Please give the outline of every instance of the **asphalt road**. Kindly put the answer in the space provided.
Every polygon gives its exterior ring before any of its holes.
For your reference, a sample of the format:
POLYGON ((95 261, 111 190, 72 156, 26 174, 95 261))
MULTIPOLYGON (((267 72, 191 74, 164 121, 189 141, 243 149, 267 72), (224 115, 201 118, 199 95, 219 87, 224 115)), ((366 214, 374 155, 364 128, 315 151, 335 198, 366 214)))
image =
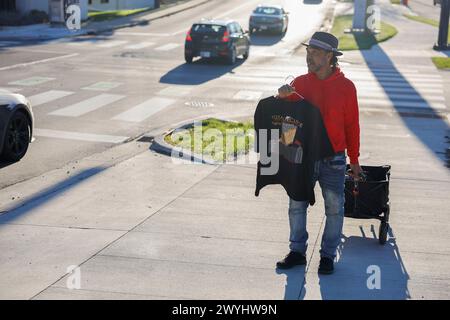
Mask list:
POLYGON ((200 60, 190 65, 185 64, 183 55, 185 35, 192 23, 202 18, 232 18, 240 22, 244 29, 248 29, 248 17, 260 0, 240 1, 236 0, 224 1, 216 0, 195 8, 152 22, 148 25, 122 29, 100 35, 61 39, 49 42, 22 42, 14 46, 0 45, 0 88, 23 94, 30 99, 34 107, 35 119, 35 140, 31 145, 26 156, 18 163, 0 164, 0 188, 23 181, 82 158, 102 151, 146 133, 166 129, 189 119, 210 115, 225 117, 247 116, 253 113, 257 100, 265 95, 273 94, 288 75, 295 75, 305 70, 289 62, 294 50, 304 40, 320 27, 328 1, 308 4, 292 0, 272 0, 267 3, 282 4, 290 14, 289 30, 284 37, 265 35, 253 36, 249 60, 240 60, 233 66, 200 60))

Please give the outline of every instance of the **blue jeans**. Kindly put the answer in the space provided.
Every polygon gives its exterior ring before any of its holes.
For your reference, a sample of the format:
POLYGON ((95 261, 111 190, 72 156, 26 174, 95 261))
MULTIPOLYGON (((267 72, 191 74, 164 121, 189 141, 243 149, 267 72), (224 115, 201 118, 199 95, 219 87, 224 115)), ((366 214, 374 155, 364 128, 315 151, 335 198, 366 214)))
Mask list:
MULTIPOLYGON (((344 215, 344 202, 345 200, 344 191, 346 164, 345 154, 339 154, 329 159, 320 160, 315 163, 314 174, 314 184, 319 181, 325 205, 326 223, 321 244, 320 256, 334 259, 336 255, 336 251, 341 239, 344 215)), ((289 209, 290 239, 290 250, 306 255, 308 235, 306 228, 307 223, 307 219, 306 215, 308 206, 308 201, 296 201, 290 198, 289 209)))

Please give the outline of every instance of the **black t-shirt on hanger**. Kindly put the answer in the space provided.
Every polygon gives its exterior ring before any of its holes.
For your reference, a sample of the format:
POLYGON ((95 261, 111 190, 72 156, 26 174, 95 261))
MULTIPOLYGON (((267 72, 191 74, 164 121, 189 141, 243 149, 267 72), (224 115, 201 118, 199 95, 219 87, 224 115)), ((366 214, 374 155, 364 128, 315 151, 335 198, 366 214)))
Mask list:
POLYGON ((299 201, 308 201, 312 206, 315 202, 313 183, 314 165, 317 160, 333 156, 335 152, 329 140, 321 115, 320 110, 305 100, 294 102, 278 99, 272 96, 259 101, 254 116, 254 123, 256 134, 256 152, 261 152, 262 143, 265 143, 267 154, 271 158, 278 157, 278 169, 275 174, 262 174, 261 169, 266 170, 275 164, 274 160, 266 164, 261 163, 262 157, 258 163, 255 196, 258 196, 260 191, 264 186, 272 184, 281 184, 292 199, 299 201), (275 150, 270 150, 271 129, 278 129, 278 137, 274 137, 278 142, 278 156, 275 150), (267 130, 267 141, 260 141, 261 128, 267 130))

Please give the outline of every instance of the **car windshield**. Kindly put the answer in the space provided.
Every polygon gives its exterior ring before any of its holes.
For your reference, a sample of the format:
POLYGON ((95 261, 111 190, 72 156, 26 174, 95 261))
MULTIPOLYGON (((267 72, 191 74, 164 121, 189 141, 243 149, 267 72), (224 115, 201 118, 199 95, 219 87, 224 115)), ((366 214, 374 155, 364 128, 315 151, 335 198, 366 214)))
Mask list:
POLYGON ((197 33, 206 33, 223 34, 226 28, 224 27, 226 26, 207 24, 196 24, 192 27, 192 31, 190 32, 197 33))
POLYGON ((255 9, 254 13, 258 14, 275 15, 279 15, 281 14, 281 10, 277 8, 269 7, 259 7, 255 9))

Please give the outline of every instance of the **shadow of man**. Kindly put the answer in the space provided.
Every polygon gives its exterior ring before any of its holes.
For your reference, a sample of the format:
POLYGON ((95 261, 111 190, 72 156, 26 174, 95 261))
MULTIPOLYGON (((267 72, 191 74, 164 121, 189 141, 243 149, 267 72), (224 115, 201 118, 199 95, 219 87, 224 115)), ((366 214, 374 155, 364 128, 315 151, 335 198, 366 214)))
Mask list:
POLYGON ((284 300, 302 300, 305 295, 305 266, 297 266, 293 268, 288 270, 275 269, 278 275, 282 274, 286 275, 286 282, 285 287, 284 300))
POLYGON ((319 275, 319 283, 321 295, 323 300, 343 300, 347 299, 360 300, 404 300, 410 298, 408 287, 409 276, 403 263, 398 246, 391 230, 390 233, 390 238, 385 245, 379 245, 374 226, 375 225, 371 225, 372 238, 366 237, 363 227, 359 226, 363 237, 356 236, 344 237, 338 249, 338 259, 335 274, 331 275, 319 275))

